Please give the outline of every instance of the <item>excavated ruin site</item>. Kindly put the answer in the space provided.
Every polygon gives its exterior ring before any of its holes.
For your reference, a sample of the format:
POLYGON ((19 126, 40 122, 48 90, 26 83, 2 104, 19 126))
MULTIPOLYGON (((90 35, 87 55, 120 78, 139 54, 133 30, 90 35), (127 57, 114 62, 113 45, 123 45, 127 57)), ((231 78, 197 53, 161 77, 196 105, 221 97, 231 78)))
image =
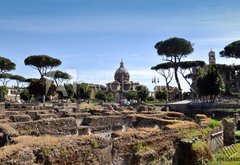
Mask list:
MULTIPOLYGON (((211 152, 219 147, 213 139, 214 132, 219 132, 223 131, 222 126, 210 127, 211 119, 204 115, 200 114, 190 117, 178 112, 170 112, 158 110, 154 106, 126 107, 120 107, 114 104, 92 105, 82 103, 78 109, 76 104, 64 104, 47 105, 44 107, 27 104, 26 105, 18 104, 9 105, 5 110, 2 105, 0 120, 0 143, 1 147, 0 154, 0 164, 16 165, 31 164, 72 164, 101 165, 128 165, 133 164, 137 165, 152 164, 196 164, 200 161, 205 160, 211 160, 211 152)), ((222 137, 223 133, 218 135, 222 137)))

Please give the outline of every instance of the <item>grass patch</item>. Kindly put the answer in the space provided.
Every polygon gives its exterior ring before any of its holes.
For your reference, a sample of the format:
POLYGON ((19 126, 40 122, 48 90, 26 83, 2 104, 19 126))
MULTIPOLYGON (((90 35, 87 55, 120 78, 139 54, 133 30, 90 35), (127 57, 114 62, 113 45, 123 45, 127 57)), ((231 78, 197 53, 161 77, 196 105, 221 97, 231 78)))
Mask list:
POLYGON ((119 136, 128 135, 130 136, 142 134, 148 134, 149 132, 152 133, 160 133, 160 130, 157 128, 153 128, 144 127, 135 129, 130 128, 126 130, 128 131, 122 132, 124 131, 116 131, 113 133, 119 136))
POLYGON ((166 105, 166 102, 153 101, 149 101, 144 104, 148 105, 166 105))
POLYGON ((49 156, 51 152, 49 148, 43 148, 41 149, 44 156, 49 156))
POLYGON ((235 137, 239 143, 240 139, 240 130, 239 130, 235 132, 235 137))
POLYGON ((211 160, 212 158, 212 154, 210 150, 209 149, 208 144, 207 146, 206 142, 200 140, 196 141, 194 144, 193 142, 192 148, 197 154, 201 159, 202 157, 202 160, 206 160, 204 159, 211 160))
POLYGON ((211 119, 211 122, 209 126, 210 128, 214 128, 220 125, 220 121, 219 120, 211 119))
POLYGON ((150 147, 146 145, 146 143, 141 141, 141 142, 136 143, 135 146, 135 151, 137 152, 144 151, 148 151, 152 149, 150 147))
POLYGON ((240 111, 240 108, 222 108, 220 109, 216 109, 214 110, 219 110, 219 111, 223 110, 228 111, 233 111, 237 112, 240 111))
POLYGON ((225 120, 229 123, 233 123, 234 121, 234 119, 232 118, 228 118, 225 120))
POLYGON ((213 129, 209 127, 205 127, 207 128, 192 129, 184 129, 179 131, 184 135, 184 137, 188 139, 192 139, 197 137, 201 139, 205 139, 207 134, 213 129))
POLYGON ((172 130, 175 129, 181 129, 192 128, 197 127, 197 124, 195 122, 185 121, 179 121, 179 122, 172 124, 166 125, 165 128, 168 129, 172 130))
POLYGON ((240 164, 239 161, 234 161, 235 158, 236 160, 240 158, 240 143, 237 143, 232 146, 236 149, 237 153, 230 159, 228 159, 225 155, 222 150, 221 150, 213 155, 214 160, 208 163, 210 165, 219 165, 217 164, 222 165, 238 165, 240 164))
POLYGON ((100 148, 98 147, 100 146, 98 142, 98 141, 94 139, 92 142, 92 145, 94 149, 100 148))

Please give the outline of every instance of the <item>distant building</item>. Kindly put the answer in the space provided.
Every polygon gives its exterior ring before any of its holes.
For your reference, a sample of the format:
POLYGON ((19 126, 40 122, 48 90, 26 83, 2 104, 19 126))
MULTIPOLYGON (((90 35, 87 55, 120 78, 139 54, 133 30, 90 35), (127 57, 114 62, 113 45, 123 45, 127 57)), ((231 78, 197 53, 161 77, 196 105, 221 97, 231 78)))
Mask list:
POLYGON ((217 64, 216 63, 216 61, 215 52, 211 50, 208 55, 209 57, 209 65, 217 64))
MULTIPOLYGON (((235 76, 235 73, 231 71, 227 70, 223 70, 225 69, 223 68, 219 70, 225 84, 227 90, 230 90, 231 87, 233 89, 234 86, 236 86, 236 82, 235 82, 238 76, 235 76)), ((208 54, 209 62, 208 60, 208 65, 207 65, 203 68, 206 72, 208 70, 209 66, 214 65, 218 65, 216 59, 215 52, 211 50, 208 54)), ((196 91, 198 90, 197 87, 197 81, 199 68, 195 70, 194 69, 193 74, 194 74, 192 78, 192 85, 191 85, 194 90, 196 91)), ((221 65, 224 66, 224 65, 225 64, 221 65)))
POLYGON ((134 89, 139 85, 141 85, 137 82, 130 81, 130 75, 126 68, 124 67, 124 63, 122 60, 120 63, 120 66, 116 71, 114 75, 114 81, 112 82, 107 83, 106 86, 98 84, 88 84, 91 89, 91 93, 90 98, 93 99, 94 99, 97 92, 97 91, 101 90, 107 93, 112 93, 116 102, 121 101, 119 100, 124 99, 124 93, 125 93, 129 90, 136 90, 134 89))
POLYGON ((8 91, 6 96, 6 100, 13 101, 15 101, 15 99, 18 100, 20 100, 20 96, 16 88, 12 87, 7 87, 8 91), (17 94, 17 99, 16 97, 17 94))
POLYGON ((115 101, 118 101, 124 98, 124 93, 125 93, 130 90, 135 90, 136 87, 140 85, 138 82, 136 82, 130 81, 130 75, 126 68, 125 69, 123 61, 120 62, 120 66, 116 71, 114 77, 114 81, 106 84, 107 86, 107 92, 109 92, 113 93, 114 97, 115 97, 115 101))

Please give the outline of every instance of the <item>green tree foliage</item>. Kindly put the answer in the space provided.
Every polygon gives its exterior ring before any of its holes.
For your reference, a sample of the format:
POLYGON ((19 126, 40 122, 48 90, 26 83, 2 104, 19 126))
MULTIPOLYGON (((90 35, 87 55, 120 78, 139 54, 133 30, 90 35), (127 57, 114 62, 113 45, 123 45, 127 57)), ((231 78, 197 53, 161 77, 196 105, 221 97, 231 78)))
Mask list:
POLYGON ((8 90, 6 86, 0 86, 0 102, 6 101, 5 100, 6 96, 8 92, 8 90))
POLYGON ((71 84, 63 84, 65 85, 61 85, 57 87, 58 98, 61 99, 69 99, 73 100, 75 95, 76 89, 76 85, 74 84, 75 85, 71 84))
POLYGON ((26 84, 27 83, 31 83, 33 81, 38 81, 40 79, 34 78, 29 78, 25 79, 26 84))
POLYGON ((49 80, 45 78, 41 78, 43 79, 36 80, 32 80, 31 83, 30 83, 28 88, 29 92, 30 95, 34 95, 35 97, 44 96, 49 96, 55 94, 56 90, 56 86, 54 85, 53 81, 49 80))
POLYGON ((130 101, 132 100, 136 100, 137 98, 137 91, 133 90, 130 90, 126 92, 125 95, 126 99, 130 101))
POLYGON ((223 73, 227 71, 234 71, 235 70, 235 66, 236 66, 238 65, 233 65, 219 64, 215 64, 216 67, 220 73, 223 73))
POLYGON ((13 75, 10 77, 13 81, 14 80, 18 83, 16 84, 23 82, 25 82, 26 79, 22 76, 18 75, 13 75))
POLYGON ((200 74, 198 79, 197 81, 197 85, 200 97, 201 96, 205 96, 205 97, 209 96, 211 102, 214 102, 216 98, 219 94, 223 94, 225 91, 225 85, 223 80, 218 70, 217 69, 216 65, 211 65, 207 72, 204 72, 202 69, 199 74, 200 74))
POLYGON ((74 96, 74 92, 75 94, 74 90, 75 92, 73 84, 64 84, 65 90, 66 90, 67 96, 64 97, 67 98, 73 98, 74 96))
POLYGON ((186 40, 187 39, 180 38, 174 37, 176 38, 170 38, 166 40, 158 42, 155 46, 155 47, 157 50, 158 55, 161 56, 165 57, 164 61, 165 60, 171 63, 172 63, 173 66, 175 79, 177 83, 179 91, 183 91, 182 90, 178 76, 178 70, 179 66, 178 65, 182 58, 185 57, 193 52, 194 48, 193 50, 192 44, 191 42, 186 40))
POLYGON ((240 58, 240 40, 233 42, 228 45, 224 47, 224 50, 220 52, 220 56, 223 57, 232 58, 230 57, 234 58, 238 58, 236 59, 240 58))
MULTIPOLYGON (((183 61, 178 63, 180 64, 178 64, 181 69, 186 69, 184 70, 189 69, 200 67, 203 67, 207 64, 203 61, 195 60, 197 61, 183 61)), ((193 71, 188 71, 191 72, 193 71)))
POLYGON ((145 101, 146 101, 147 98, 150 92, 149 91, 147 87, 143 85, 140 85, 136 87, 137 95, 137 97, 140 102, 145 101))
POLYGON ((50 71, 55 67, 59 66, 60 64, 61 66, 61 61, 58 59, 51 57, 47 55, 34 55, 27 57, 24 62, 26 66, 27 65, 33 67, 35 69, 37 69, 41 76, 42 79, 49 71, 50 71))
POLYGON ((114 96, 110 91, 108 94, 107 92, 106 99, 109 103, 110 102, 114 101, 114 96))
POLYGON ((154 97, 152 96, 148 96, 147 99, 147 101, 151 102, 149 101, 154 101, 154 97))
POLYGON ((25 101, 29 101, 31 99, 31 95, 29 93, 28 89, 24 89, 20 94, 20 99, 25 101))
POLYGON ((95 96, 95 98, 101 101, 106 101, 106 95, 102 90, 98 90, 95 96))
POLYGON ((236 90, 238 91, 237 93, 239 93, 239 92, 239 88, 237 88, 238 84, 237 86, 239 79, 239 74, 236 74, 240 71, 236 70, 235 69, 235 65, 218 64, 216 64, 216 66, 223 79, 224 79, 226 91, 224 94, 230 96, 234 96, 236 93, 234 91, 236 90))
POLYGON ((70 80, 71 78, 71 77, 68 73, 60 71, 61 70, 57 70, 55 71, 51 71, 46 74, 46 76, 53 79, 54 80, 57 87, 60 85, 62 85, 63 81, 66 80, 70 80))
POLYGON ((84 83, 80 83, 82 84, 77 84, 77 88, 76 97, 77 99, 81 99, 85 100, 90 98, 91 90, 91 89, 88 84, 84 83))
POLYGON ((8 83, 11 79, 13 75, 8 73, 4 73, 0 74, 0 81, 2 82, 3 86, 7 86, 8 83))
POLYGON ((15 80, 16 82, 15 90, 16 89, 17 90, 15 98, 16 101, 17 99, 18 94, 20 94, 20 85, 21 83, 25 83, 25 78, 23 76, 17 75, 13 75, 9 78, 12 80, 15 80))
POLYGON ((14 63, 10 60, 6 58, 0 56, 0 73, 4 73, 15 69, 16 65, 15 63, 14 63))
POLYGON ((161 91, 157 91, 156 94, 156 99, 159 100, 165 100, 166 101, 168 97, 168 94, 166 90, 159 90, 161 91))
POLYGON ((196 72, 193 72, 198 70, 196 69, 202 68, 206 65, 204 61, 199 61, 195 60, 197 61, 185 61, 179 62, 179 72, 185 80, 189 86, 193 97, 196 95, 196 90, 195 92, 196 86, 196 84, 191 82, 192 81, 189 81, 197 78, 197 76, 196 72))

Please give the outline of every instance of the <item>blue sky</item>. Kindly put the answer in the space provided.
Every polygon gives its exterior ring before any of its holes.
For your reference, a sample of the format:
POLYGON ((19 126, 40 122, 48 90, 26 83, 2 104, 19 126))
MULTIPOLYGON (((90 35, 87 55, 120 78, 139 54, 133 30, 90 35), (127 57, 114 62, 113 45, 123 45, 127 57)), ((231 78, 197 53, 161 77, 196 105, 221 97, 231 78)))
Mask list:
MULTIPOLYGON (((122 57, 133 81, 138 81, 146 85, 152 90, 153 86, 150 79, 155 75, 160 78, 160 85, 164 85, 162 78, 153 71, 150 70, 150 67, 162 62, 162 58, 157 55, 154 45, 159 41, 167 39, 171 37, 182 37, 194 43, 194 52, 184 60, 207 60, 209 50, 212 49, 216 52, 218 63, 225 63, 229 64, 234 63, 239 64, 240 60, 220 58, 218 54, 227 44, 240 39, 240 9, 240 2, 236 0, 213 0, 209 1, 185 0, 41 0, 37 1, 31 0, 0 0, 0 55, 9 58, 17 64, 17 69, 11 73, 24 75, 26 77, 39 77, 38 72, 30 67, 24 65, 24 60, 27 56, 37 54, 46 54, 60 59, 63 63, 58 69, 73 73, 78 81, 104 84, 113 80, 114 71, 119 67, 119 64, 122 57)), ((187 85, 184 83, 184 89, 187 90, 187 85)), ((172 85, 176 85, 173 81, 172 85)))

